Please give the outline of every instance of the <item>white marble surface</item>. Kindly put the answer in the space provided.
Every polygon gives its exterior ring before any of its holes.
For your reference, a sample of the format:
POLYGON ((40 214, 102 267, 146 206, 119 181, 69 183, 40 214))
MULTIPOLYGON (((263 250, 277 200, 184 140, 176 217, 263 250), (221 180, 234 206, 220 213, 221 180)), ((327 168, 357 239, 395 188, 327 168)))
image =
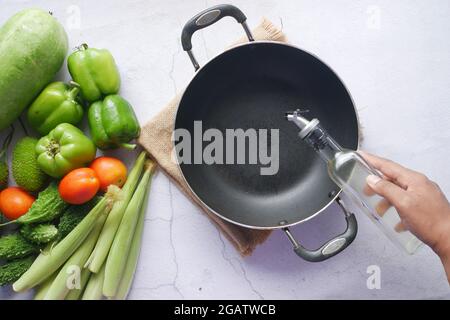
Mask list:
MULTIPOLYGON (((450 48, 449 28, 450 2, 446 0, 369 0, 308 0, 232 0, 248 17, 250 26, 255 26, 264 15, 283 28, 291 42, 316 54, 334 68, 344 81, 353 95, 364 129, 364 149, 386 156, 425 173, 440 184, 445 193, 450 196, 449 148, 450 134, 450 61, 448 55, 450 48)), ((161 172, 154 180, 146 219, 143 248, 130 298, 137 299, 241 299, 340 299, 344 298, 363 299, 412 299, 449 298, 449 287, 439 260, 427 247, 412 257, 400 254, 363 215, 359 215, 359 234, 353 245, 336 257, 323 263, 313 264, 301 260, 293 254, 287 240, 281 232, 276 232, 248 258, 242 258, 200 211, 186 199, 161 172), (366 285, 367 267, 375 264, 381 268, 381 289, 369 290, 366 285)), ((180 48, 180 35, 183 24, 193 15, 206 7, 222 1, 198 0, 181 1, 169 0, 131 1, 1 0, 0 5, 0 23, 19 10, 33 6, 52 11, 68 30, 71 48, 83 42, 111 50, 120 68, 123 81, 121 92, 134 106, 142 124, 155 115, 174 94, 183 89, 194 73, 186 55, 180 48)), ((194 49, 202 64, 243 33, 238 25, 228 19, 195 36, 194 49)), ((295 235, 307 246, 312 246, 343 230, 342 215, 333 207, 318 217, 294 229, 295 235)), ((0 290, 0 299, 27 298, 30 294, 14 295, 7 288, 0 290)), ((58 77, 66 80, 69 74, 64 70, 58 77)))

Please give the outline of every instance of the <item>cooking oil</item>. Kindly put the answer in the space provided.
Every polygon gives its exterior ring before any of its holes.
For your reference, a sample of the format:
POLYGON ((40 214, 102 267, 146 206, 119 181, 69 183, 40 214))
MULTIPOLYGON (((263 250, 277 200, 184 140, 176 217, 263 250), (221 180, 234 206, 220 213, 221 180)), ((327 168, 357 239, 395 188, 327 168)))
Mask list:
POLYGON ((343 191, 385 234, 390 239, 400 248, 410 254, 414 254, 423 243, 409 231, 404 229, 401 224, 401 219, 395 207, 384 205, 386 201, 383 197, 373 192, 367 185, 366 180, 369 175, 375 175, 383 178, 382 174, 374 169, 355 151, 342 148, 319 124, 319 120, 315 119, 310 121, 299 115, 299 111, 287 114, 287 119, 295 123, 301 129, 299 136, 312 147, 327 164, 329 176, 343 191))
POLYGON ((422 242, 418 239, 409 231, 402 228, 400 216, 394 206, 389 206, 385 212, 379 212, 383 206, 379 205, 386 200, 379 195, 372 192, 366 183, 367 176, 372 175, 380 176, 380 174, 371 168, 361 156, 357 152, 344 150, 336 153, 335 157, 328 162, 328 172, 333 181, 340 186, 345 194, 349 196, 358 207, 367 214, 396 245, 404 249, 407 253, 412 254, 421 246, 422 242))

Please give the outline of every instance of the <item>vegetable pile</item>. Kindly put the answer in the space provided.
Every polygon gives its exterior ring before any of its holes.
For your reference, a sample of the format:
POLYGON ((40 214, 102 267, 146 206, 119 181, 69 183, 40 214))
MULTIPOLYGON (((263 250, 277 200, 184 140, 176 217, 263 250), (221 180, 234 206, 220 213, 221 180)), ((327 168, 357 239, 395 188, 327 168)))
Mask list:
POLYGON ((91 48, 83 44, 67 57, 67 68, 73 80, 68 83, 51 81, 61 67, 67 53, 67 36, 62 26, 47 12, 37 9, 29 9, 18 13, 6 22, 0 29, 0 132, 10 128, 0 148, 0 286, 11 285, 15 291, 20 292, 33 288, 37 289, 35 299, 125 299, 131 286, 138 259, 150 184, 156 165, 144 152, 140 153, 129 173, 126 166, 120 159, 108 156, 97 156, 97 148, 103 150, 121 148, 132 151, 136 146, 132 141, 140 135, 140 126, 131 104, 119 95, 120 75, 114 58, 108 50, 91 48), (15 132, 16 119, 26 135, 11 146, 15 132), (78 128, 86 114, 90 135, 78 128), (9 159, 15 186, 9 184, 9 159), (19 118, 23 112, 26 122, 19 118), (11 160, 7 154, 11 148, 11 160))

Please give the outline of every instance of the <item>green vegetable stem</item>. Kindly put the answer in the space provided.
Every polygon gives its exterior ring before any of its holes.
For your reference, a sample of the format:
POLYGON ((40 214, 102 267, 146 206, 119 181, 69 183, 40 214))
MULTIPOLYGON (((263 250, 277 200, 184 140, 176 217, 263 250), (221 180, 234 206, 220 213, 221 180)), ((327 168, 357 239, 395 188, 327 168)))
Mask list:
POLYGON ((80 90, 78 84, 72 81, 69 85, 62 82, 53 82, 48 85, 39 95, 29 108, 27 114, 28 121, 32 128, 36 130, 41 136, 46 135, 58 125, 62 123, 68 123, 76 125, 82 120, 83 114, 83 108, 76 99, 80 90))
POLYGON ((117 300, 123 300, 127 298, 130 289, 132 284, 140 252, 146 210, 149 196, 149 192, 147 192, 143 201, 139 214, 134 233, 130 247, 129 254, 127 258, 125 267, 120 282, 118 289, 114 298, 117 300))
POLYGON ((117 230, 119 227, 121 220, 129 202, 136 188, 143 169, 146 157, 145 152, 142 152, 137 159, 129 175, 125 184, 122 189, 122 198, 115 203, 106 221, 93 252, 86 265, 91 272, 95 273, 99 272, 106 259, 117 230))
POLYGON ((45 296, 53 282, 57 275, 58 275, 59 271, 56 271, 49 277, 38 286, 37 286, 33 300, 43 300, 45 296))
POLYGON ((84 268, 85 269, 82 269, 80 277, 81 277, 80 282, 80 288, 78 289, 75 288, 70 290, 68 294, 66 295, 65 300, 79 300, 79 299, 83 293, 86 287, 91 275, 91 273, 88 269, 84 268))
POLYGON ((62 239, 74 229, 101 199, 100 195, 93 198, 93 199, 86 203, 81 205, 71 205, 65 210, 60 219, 58 225, 59 238, 62 239))
POLYGON ((139 218, 148 190, 153 172, 156 166, 154 162, 148 159, 146 166, 146 169, 128 205, 121 221, 110 250, 106 262, 105 273, 105 277, 103 289, 103 295, 109 298, 113 298, 116 294, 119 287, 128 257, 126 253, 130 252, 130 248, 139 218))
POLYGON ((105 266, 104 264, 99 271, 100 272, 91 274, 82 297, 82 300, 99 300, 103 297, 102 294, 102 290, 104 282, 105 270, 105 266))
MULTIPOLYGON (((102 215, 97 220, 93 229, 84 241, 73 254, 65 263, 56 277, 44 298, 44 300, 59 300, 64 299, 69 292, 71 288, 68 288, 67 283, 70 277, 76 276, 77 270, 73 269, 78 267, 79 274, 81 277, 81 271, 92 251, 106 219, 106 215, 102 215)), ((77 281, 81 281, 81 279, 74 279, 77 281)))
POLYGON ((41 253, 27 272, 13 284, 13 288, 17 293, 31 288, 41 283, 67 261, 67 260, 83 242, 95 225, 95 221, 103 214, 108 214, 117 197, 120 197, 120 189, 111 185, 106 195, 76 227, 47 254, 41 253))
POLYGON ((134 149, 136 145, 127 143, 133 139, 138 137, 140 133, 140 126, 132 107, 125 99, 118 95, 109 95, 102 101, 98 101, 92 104, 89 109, 88 114, 89 125, 92 138, 97 147, 101 149, 109 149, 123 147, 129 149, 134 149))

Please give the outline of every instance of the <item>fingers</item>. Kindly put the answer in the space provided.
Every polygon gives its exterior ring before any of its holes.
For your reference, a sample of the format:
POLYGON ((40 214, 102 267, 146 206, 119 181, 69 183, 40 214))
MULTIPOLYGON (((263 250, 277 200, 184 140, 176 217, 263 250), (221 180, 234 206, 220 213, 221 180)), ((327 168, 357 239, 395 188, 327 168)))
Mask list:
POLYGON ((402 222, 399 222, 395 227, 394 229, 395 231, 400 233, 401 232, 407 231, 408 230, 402 222))
POLYGON ((376 193, 373 191, 374 190, 370 188, 368 184, 365 184, 363 188, 363 191, 364 195, 369 196, 369 197, 374 195, 376 193))
POLYGON ((391 206, 391 204, 385 199, 383 199, 379 201, 376 206, 375 209, 379 216, 382 217, 391 206))
MULTIPOLYGON (((383 217, 389 208, 391 208, 391 204, 385 199, 382 199, 382 200, 378 202, 375 208, 376 211, 380 217, 383 217)), ((395 231, 400 233, 401 232, 407 231, 407 229, 403 223, 401 222, 400 222, 396 224, 394 228, 395 231)))
POLYGON ((364 159, 370 163, 373 167, 380 171, 386 176, 391 179, 405 189, 412 183, 414 179, 417 174, 415 171, 408 169, 390 160, 385 159, 365 152, 360 152, 364 159))
POLYGON ((403 189, 397 185, 393 183, 374 175, 369 175, 366 179, 368 186, 376 193, 380 195, 386 199, 389 203, 395 206, 399 206, 403 198, 407 197, 407 192, 403 189))

